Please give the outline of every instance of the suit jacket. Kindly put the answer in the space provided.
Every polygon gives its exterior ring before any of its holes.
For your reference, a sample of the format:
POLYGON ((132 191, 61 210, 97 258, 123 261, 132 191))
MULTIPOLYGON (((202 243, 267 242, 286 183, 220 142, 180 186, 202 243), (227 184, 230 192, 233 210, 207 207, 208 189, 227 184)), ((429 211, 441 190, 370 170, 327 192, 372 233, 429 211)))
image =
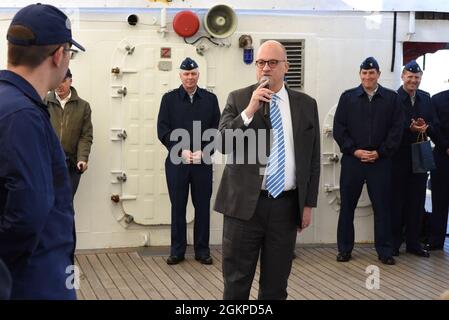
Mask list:
POLYGON ((431 99, 432 104, 436 113, 437 118, 439 121, 438 131, 436 136, 434 140, 435 144, 435 154, 440 155, 443 159, 448 157, 446 151, 449 147, 449 90, 446 90, 434 95, 431 99))
MULTIPOLYGON (((258 160, 254 163, 249 162, 254 154, 259 152, 258 146, 265 144, 268 154, 270 150, 270 135, 263 137, 257 136, 257 131, 261 129, 271 129, 269 115, 265 115, 262 107, 254 116, 250 124, 246 127, 240 113, 248 106, 253 92, 259 85, 255 84, 251 86, 231 92, 228 98, 226 106, 221 116, 219 127, 222 140, 222 144, 218 146, 221 152, 229 154, 228 159, 233 162, 226 165, 218 191, 214 208, 218 212, 233 217, 245 220, 249 220, 254 214, 260 193, 263 180, 263 171, 265 164, 258 160), (229 139, 225 132, 234 132, 239 129, 249 136, 254 131, 257 143, 248 143, 248 140, 229 139), (243 156, 239 156, 235 151, 244 146, 243 156)), ((303 206, 316 207, 318 191, 320 170, 320 134, 318 113, 316 101, 308 95, 287 89, 289 98, 292 122, 296 173, 296 185, 299 203, 299 211, 296 217, 298 226, 301 222, 303 206)))

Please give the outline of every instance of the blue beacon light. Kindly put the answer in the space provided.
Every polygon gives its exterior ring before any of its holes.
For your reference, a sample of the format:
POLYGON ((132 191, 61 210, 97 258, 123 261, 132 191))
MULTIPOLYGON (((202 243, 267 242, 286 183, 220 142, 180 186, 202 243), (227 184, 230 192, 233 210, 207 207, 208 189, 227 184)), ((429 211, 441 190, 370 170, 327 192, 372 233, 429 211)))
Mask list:
POLYGON ((254 50, 252 44, 252 39, 250 35, 241 35, 239 39, 239 47, 244 49, 243 50, 243 62, 248 65, 253 63, 254 57, 254 50))
POLYGON ((254 59, 254 50, 251 46, 251 48, 244 48, 243 51, 243 60, 245 64, 252 64, 252 63, 254 59))

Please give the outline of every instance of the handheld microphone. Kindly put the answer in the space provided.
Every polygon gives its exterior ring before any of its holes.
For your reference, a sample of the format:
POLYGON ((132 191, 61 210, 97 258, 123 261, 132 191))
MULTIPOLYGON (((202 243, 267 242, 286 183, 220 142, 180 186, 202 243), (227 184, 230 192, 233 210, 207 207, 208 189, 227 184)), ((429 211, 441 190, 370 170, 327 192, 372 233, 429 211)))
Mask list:
MULTIPOLYGON (((262 105, 264 117, 268 117, 269 109, 269 103, 265 102, 262 102, 262 105)), ((259 85, 260 84, 267 82, 266 83, 264 86, 264 88, 269 88, 269 81, 270 81, 269 77, 265 76, 262 76, 259 81, 259 85)))

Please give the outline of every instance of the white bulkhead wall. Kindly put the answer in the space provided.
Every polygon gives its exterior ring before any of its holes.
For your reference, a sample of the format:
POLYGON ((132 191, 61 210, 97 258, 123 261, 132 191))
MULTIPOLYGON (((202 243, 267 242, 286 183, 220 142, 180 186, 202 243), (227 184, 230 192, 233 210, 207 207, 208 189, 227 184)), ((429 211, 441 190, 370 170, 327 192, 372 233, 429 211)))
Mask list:
MULTIPOLYGON (((200 86, 216 92, 222 110, 229 91, 255 83, 255 66, 243 64, 242 49, 238 48, 238 38, 243 34, 252 35, 255 53, 262 39, 305 39, 304 92, 317 98, 322 132, 332 124, 333 108, 343 90, 359 85, 359 64, 367 56, 376 56, 381 66, 382 72, 380 84, 395 89, 399 86, 402 55, 400 42, 405 40, 409 22, 407 13, 399 13, 394 73, 390 71, 392 49, 393 13, 333 12, 267 12, 237 11, 239 21, 236 34, 222 41, 231 47, 216 47, 205 40, 206 50, 203 57, 197 54, 194 47, 187 44, 172 31, 171 22, 176 11, 168 10, 167 31, 164 37, 159 31, 159 10, 124 9, 107 11, 94 9, 77 11, 78 22, 74 23, 74 38, 87 47, 87 52, 78 54, 71 64, 74 85, 82 97, 91 103, 94 129, 94 142, 91 154, 89 170, 83 175, 75 200, 78 249, 170 244, 170 210, 163 169, 166 152, 156 137, 156 120, 161 96, 164 92, 179 86, 178 67, 183 57, 189 55, 200 64, 200 86), (172 59, 160 59, 160 47, 172 47, 172 59), (135 26, 127 25, 126 18, 133 13, 139 15, 139 23, 135 26), (172 71, 162 71, 157 67, 160 61, 171 61, 172 71), (110 200, 114 193, 125 199, 117 204, 110 200), (121 183, 117 178, 124 171, 128 180, 121 183), (113 67, 121 68, 118 76, 110 73, 113 67), (123 87, 127 87, 127 95, 119 94, 123 87), (121 139, 122 130, 126 130, 126 140, 121 139), (126 53, 134 47, 133 54, 126 53), (133 200, 136 194, 140 200, 133 200)), ((330 135, 322 134, 323 163, 318 208, 314 210, 313 225, 298 237, 298 241, 309 243, 336 243, 336 228, 338 216, 338 188, 332 191, 329 185, 338 186, 339 164, 329 161, 329 156, 339 153, 330 135)), ((360 242, 373 241, 372 211, 367 198, 361 200, 355 219, 356 240, 360 242)), ((433 26, 417 21, 415 40, 448 41, 449 27, 446 22, 435 22, 440 28, 436 35, 433 26)), ((222 215, 211 211, 211 244, 221 244, 222 215)), ((0 36, 5 39, 5 32, 14 11, 0 11, 0 36)), ((214 188, 213 203, 223 167, 217 164, 214 173, 214 188)), ((1 41, 0 54, 3 65, 6 60, 6 43, 1 41)), ((190 223, 188 240, 191 244, 193 237, 190 223)), ((202 19, 206 10, 196 10, 202 19)), ((204 34, 202 26, 199 33, 190 40, 204 34)), ((190 204, 188 222, 193 218, 190 204)))
MULTIPOLYGON (((313 11, 317 12, 322 11, 395 11, 399 12, 414 11, 432 11, 445 12, 449 11, 449 4, 443 0, 430 0, 426 1, 418 0, 332 0, 299 0, 295 1, 287 0, 248 0, 244 1, 236 0, 225 0, 220 2, 236 9, 253 10, 251 9, 266 10, 292 10, 313 11)), ((46 3, 63 8, 147 8, 164 7, 168 5, 173 8, 191 9, 192 8, 207 8, 216 4, 208 0, 94 0, 78 0, 69 2, 60 0, 47 0, 46 3)), ((2 8, 19 8, 34 2, 29 0, 2 0, 2 8)))

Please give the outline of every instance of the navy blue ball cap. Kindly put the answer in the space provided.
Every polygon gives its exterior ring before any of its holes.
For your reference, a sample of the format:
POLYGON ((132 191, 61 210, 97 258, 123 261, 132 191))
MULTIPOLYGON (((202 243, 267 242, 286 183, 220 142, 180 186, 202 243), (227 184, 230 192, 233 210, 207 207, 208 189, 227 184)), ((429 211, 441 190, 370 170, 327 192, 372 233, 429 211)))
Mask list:
POLYGON ((20 25, 29 29, 34 33, 34 39, 19 39, 8 35, 7 40, 11 43, 17 45, 26 46, 37 45, 35 46, 53 45, 57 44, 70 43, 84 52, 85 48, 72 39, 71 24, 70 19, 60 10, 53 6, 39 3, 27 6, 18 11, 11 22, 10 26, 20 25))
POLYGON ((415 60, 413 60, 409 62, 404 66, 404 70, 406 70, 413 73, 418 73, 422 72, 422 70, 419 65, 415 60))
POLYGON ((361 69, 367 70, 375 68, 377 71, 379 71, 379 65, 375 58, 373 57, 368 57, 361 63, 360 68, 361 69))
POLYGON ((192 59, 189 57, 188 57, 184 59, 181 64, 180 67, 181 70, 192 70, 198 68, 198 66, 196 62, 192 59))

